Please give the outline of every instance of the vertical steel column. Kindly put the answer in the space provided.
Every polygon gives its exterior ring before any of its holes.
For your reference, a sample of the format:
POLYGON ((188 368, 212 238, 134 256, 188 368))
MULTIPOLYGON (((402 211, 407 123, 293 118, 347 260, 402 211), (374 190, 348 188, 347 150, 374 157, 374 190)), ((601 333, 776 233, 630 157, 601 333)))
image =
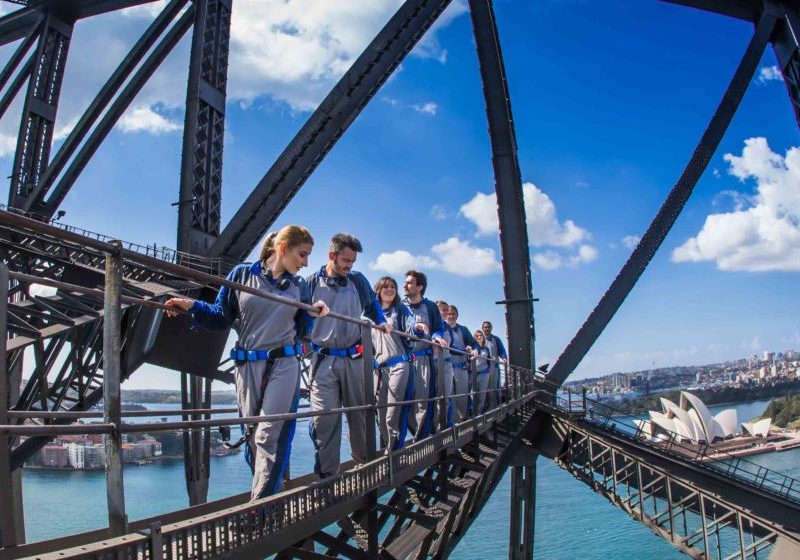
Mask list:
MULTIPOLYGON (((518 367, 532 369, 535 363, 534 332, 531 271, 526 219, 513 119, 500 42, 491 0, 470 0, 470 10, 476 42, 491 142, 498 208, 506 306, 506 320, 509 344, 508 353, 510 362, 518 367)), ((533 531, 535 491, 535 457, 531 466, 513 467, 509 558, 514 560, 533 557, 533 531)))
POLYGON ((536 464, 537 455, 528 449, 520 448, 511 467, 511 507, 509 553, 509 560, 524 560, 533 558, 534 532, 536 464))
MULTIPOLYGON (((19 208, 26 204, 28 197, 35 188, 48 164, 54 131, 58 103, 74 21, 68 21, 48 12, 45 19, 33 59, 33 66, 23 110, 9 193, 9 207, 19 208)), ((37 207, 31 207, 32 211, 41 210, 37 207)))
MULTIPOLYGON (((373 366, 374 354, 372 340, 372 329, 365 325, 361 325, 362 357, 364 377, 363 381, 364 389, 365 403, 374 407, 365 411, 365 431, 367 442, 366 452, 368 462, 377 456, 376 435, 376 404, 374 380, 374 370, 373 366)), ((376 509, 378 496, 376 491, 372 491, 367 497, 366 529, 368 537, 368 548, 367 553, 370 558, 379 558, 379 546, 378 541, 379 535, 377 513, 376 509)), ((392 441, 386 444, 391 445, 392 441)))
POLYGON ((187 94, 178 209, 178 250, 203 255, 219 235, 221 216, 221 199, 225 109, 232 0, 201 0, 195 2, 195 15, 187 94))
MULTIPOLYGON (((232 0, 197 0, 195 4, 194 25, 187 91, 178 210, 178 250, 194 254, 204 255, 219 234, 221 218, 221 194, 225 108, 232 0)), ((210 470, 210 430, 195 430, 184 434, 184 460, 188 495, 192 505, 204 503, 207 499, 210 470)), ((182 373, 182 399, 184 407, 202 408, 203 378, 182 373)))
POLYGON ((779 20, 772 41, 773 48, 779 63, 790 100, 798 125, 800 126, 800 37, 800 10, 782 4, 778 14, 779 20))
MULTIPOLYGON (((9 547, 17 544, 14 514, 14 505, 10 460, 10 448, 11 438, 5 435, 0 435, 0 504, 4 504, 0 511, 0 547, 9 547)), ((0 262, 0 355, 2 359, 0 366, 0 425, 9 424, 8 409, 10 405, 9 394, 9 380, 6 355, 7 325, 8 269, 5 263, 0 262)))
MULTIPOLYGON (((209 476, 210 432, 205 429, 193 428, 183 430, 184 464, 187 491, 190 505, 197 505, 207 502, 209 476)), ((204 384, 210 381, 202 377, 183 372, 181 377, 182 409, 196 409, 203 408, 205 404, 204 391, 204 384)), ((202 414, 182 415, 182 420, 201 420, 202 414)))
POLYGON ((116 427, 114 431, 106 436, 106 455, 107 459, 106 474, 107 500, 110 538, 127 533, 127 520, 125 508, 122 459, 122 434, 118 431, 121 424, 121 371, 120 362, 121 340, 121 310, 120 301, 122 278, 122 243, 115 240, 110 242, 116 249, 113 253, 105 253, 105 283, 103 337, 103 367, 104 381, 103 385, 104 423, 113 423, 116 427))
POLYGON ((497 197, 506 305, 506 317, 509 345, 509 359, 514 365, 524 368, 531 368, 534 363, 534 332, 532 298, 532 284, 528 240, 521 177, 517 156, 517 146, 508 89, 497 28, 491 0, 469 0, 484 93, 491 145, 497 197))

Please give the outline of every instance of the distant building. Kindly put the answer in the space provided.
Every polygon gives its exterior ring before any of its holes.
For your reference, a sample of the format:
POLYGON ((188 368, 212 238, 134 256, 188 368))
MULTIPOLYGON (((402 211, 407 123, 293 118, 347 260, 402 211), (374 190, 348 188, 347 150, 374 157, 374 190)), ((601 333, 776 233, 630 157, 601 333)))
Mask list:
POLYGON ((65 468, 69 467, 69 452, 64 446, 56 444, 48 444, 43 447, 41 451, 41 460, 42 466, 48 467, 65 468))
POLYGON ((775 354, 774 352, 767 351, 763 351, 763 361, 768 362, 770 362, 774 360, 775 354))

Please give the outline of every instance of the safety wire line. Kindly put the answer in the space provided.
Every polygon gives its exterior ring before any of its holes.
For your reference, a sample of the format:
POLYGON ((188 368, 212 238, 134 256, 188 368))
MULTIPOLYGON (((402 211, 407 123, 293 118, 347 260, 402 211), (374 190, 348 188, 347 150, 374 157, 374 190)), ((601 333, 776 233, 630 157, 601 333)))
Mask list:
MULTIPOLYGON (((25 283, 35 283, 63 290, 76 292, 102 299, 105 291, 99 289, 86 287, 47 278, 43 278, 13 271, 9 271, 9 278, 25 283)), ((310 312, 315 312, 319 310, 310 305, 292 299, 279 296, 241 284, 217 278, 222 285, 283 304, 288 305, 310 312)), ((179 308, 168 306, 162 303, 137 297, 121 295, 120 300, 125 303, 140 305, 164 311, 172 311, 185 315, 190 315, 190 313, 179 308)), ((326 316, 384 332, 380 326, 368 320, 355 318, 332 311, 326 316)), ((429 345, 433 347, 441 348, 438 343, 393 329, 392 333, 408 340, 429 345)), ((473 358, 472 353, 452 348, 446 348, 452 354, 458 354, 473 358)), ((485 360, 499 364, 507 363, 500 359, 488 357, 485 360)), ((524 368, 512 366, 519 370, 524 368)), ((525 370, 534 373, 529 368, 525 370)))
MULTIPOLYGON (((507 388, 494 389, 437 397, 400 401, 392 403, 351 406, 324 410, 229 418, 136 424, 123 423, 118 426, 113 423, 101 423, 62 425, 0 425, 0 435, 27 435, 31 436, 94 433, 110 433, 119 429, 120 433, 130 433, 172 431, 172 430, 253 424, 264 422, 292 420, 353 412, 358 412, 423 403, 428 403, 492 392, 510 391, 535 387, 537 383, 529 383, 507 388)), ((523 398, 527 398, 546 391, 536 389, 508 402, 515 402, 523 398)), ((473 414, 469 417, 477 417, 508 404, 504 403, 484 413, 473 414)))

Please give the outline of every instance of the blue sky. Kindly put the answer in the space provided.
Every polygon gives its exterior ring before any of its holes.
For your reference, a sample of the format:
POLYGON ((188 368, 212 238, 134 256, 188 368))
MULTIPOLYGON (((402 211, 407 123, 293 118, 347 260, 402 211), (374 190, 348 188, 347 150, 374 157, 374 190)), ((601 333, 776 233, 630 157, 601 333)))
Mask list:
MULTIPOLYGON (((679 176, 722 95, 749 40, 751 24, 656 1, 591 2, 497 0, 495 4, 511 94, 527 201, 536 304, 537 362, 553 362, 610 283, 679 176)), ((278 225, 305 223, 318 240, 309 271, 323 263, 327 238, 343 229, 361 237, 366 250, 359 260, 360 269, 374 280, 388 270, 396 275, 412 263, 430 272, 429 295, 458 304, 464 324, 474 328, 487 317, 503 333, 502 289, 489 141, 470 19, 463 2, 454 2, 443 19, 388 81, 289 206, 278 225)), ((795 296, 800 257, 800 145, 796 123, 770 48, 717 154, 654 261, 573 377, 737 358, 765 350, 800 348, 800 304, 795 296)), ((353 6, 321 1, 235 0, 224 171, 223 220, 225 224, 322 97, 399 4, 398 0, 375 0, 353 6)), ((174 246, 180 151, 188 44, 184 39, 112 133, 63 204, 64 221, 132 241, 174 246)), ((77 24, 57 126, 63 135, 153 15, 152 5, 77 24)), ((0 168, 9 176, 20 104, 0 122, 0 168)), ((177 374, 145 367, 126 385, 139 387, 178 387, 177 374)))

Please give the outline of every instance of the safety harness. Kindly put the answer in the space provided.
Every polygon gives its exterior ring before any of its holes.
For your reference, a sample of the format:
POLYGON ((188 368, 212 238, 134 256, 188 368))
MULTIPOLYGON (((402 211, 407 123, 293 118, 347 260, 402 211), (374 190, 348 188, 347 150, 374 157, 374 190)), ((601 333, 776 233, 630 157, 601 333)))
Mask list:
POLYGON ((312 350, 323 356, 348 357, 352 359, 358 359, 362 357, 363 353, 363 346, 360 341, 353 345, 345 348, 329 348, 320 346, 312 342, 311 347, 312 350))
MULTIPOLYGON (((277 359, 289 357, 296 357, 299 361, 308 351, 305 344, 286 345, 266 350, 247 350, 237 347, 232 348, 230 352, 230 358, 237 362, 248 362, 265 361, 266 365, 260 386, 260 394, 257 402, 256 411, 260 413, 269 379, 274 364, 277 359)), ((235 442, 225 441, 222 445, 227 449, 236 449, 247 442, 246 459, 252 470, 254 466, 255 451, 252 447, 252 436, 255 430, 255 424, 251 424, 246 427, 242 427, 242 436, 235 442)))

